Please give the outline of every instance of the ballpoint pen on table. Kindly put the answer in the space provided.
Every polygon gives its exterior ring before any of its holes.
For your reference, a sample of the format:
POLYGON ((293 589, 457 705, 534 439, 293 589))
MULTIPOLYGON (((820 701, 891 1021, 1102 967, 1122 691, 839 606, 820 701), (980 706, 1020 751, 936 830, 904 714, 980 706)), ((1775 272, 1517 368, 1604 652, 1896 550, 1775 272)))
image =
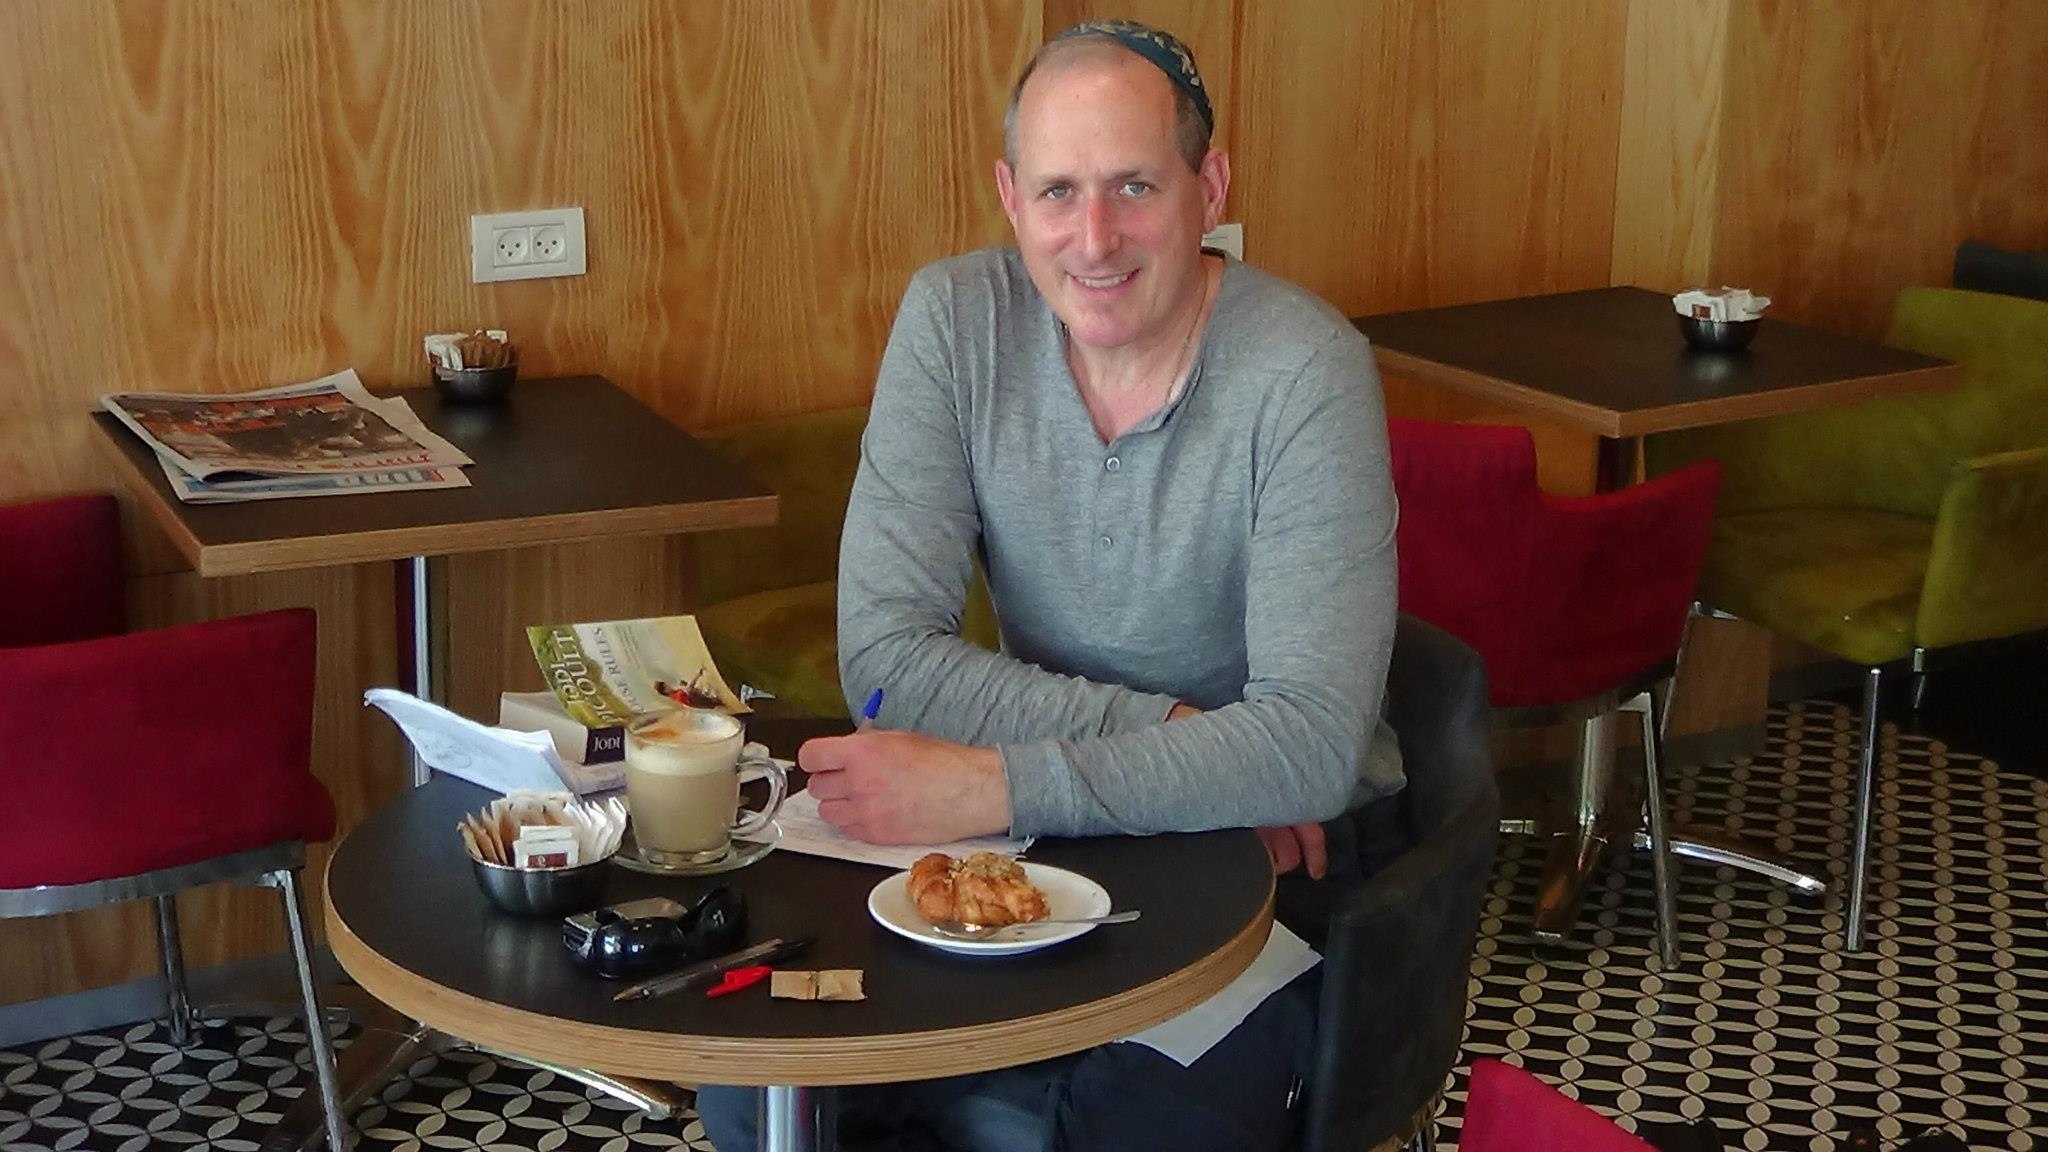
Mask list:
POLYGON ((723 956, 697 963, 623 989, 613 997, 618 1002, 658 997, 715 978, 732 969, 750 965, 770 964, 797 955, 811 944, 815 938, 807 937, 789 941, 777 937, 723 956))

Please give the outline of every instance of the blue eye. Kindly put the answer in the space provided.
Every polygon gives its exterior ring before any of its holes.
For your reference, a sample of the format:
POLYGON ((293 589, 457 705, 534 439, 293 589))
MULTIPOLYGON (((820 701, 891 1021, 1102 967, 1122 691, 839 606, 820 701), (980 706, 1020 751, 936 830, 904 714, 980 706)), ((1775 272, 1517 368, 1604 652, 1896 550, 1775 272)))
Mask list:
POLYGON ((1152 190, 1150 185, 1140 181, 1129 181, 1120 186, 1124 195, 1135 198, 1145 196, 1152 190))
POLYGON ((1046 188, 1042 194, 1043 198, 1050 200, 1064 200, 1070 195, 1071 190, 1069 186, 1064 184, 1058 184, 1046 188))

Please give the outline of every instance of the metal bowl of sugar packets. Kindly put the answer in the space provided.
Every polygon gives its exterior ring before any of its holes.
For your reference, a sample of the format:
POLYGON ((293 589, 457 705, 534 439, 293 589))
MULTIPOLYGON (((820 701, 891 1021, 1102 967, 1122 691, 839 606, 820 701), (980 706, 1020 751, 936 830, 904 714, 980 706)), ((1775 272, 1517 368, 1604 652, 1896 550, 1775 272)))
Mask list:
POLYGON ((469 333, 441 333, 425 337, 425 347, 437 389, 448 402, 461 405, 484 405, 500 403, 506 398, 517 378, 517 351, 503 331, 492 329, 469 333))
POLYGON ((518 916, 556 917, 602 906, 612 857, 616 853, 626 822, 624 805, 616 796, 599 805, 571 799, 564 794, 541 794, 544 799, 515 796, 498 799, 477 814, 466 815, 458 828, 479 887, 493 907, 518 916))

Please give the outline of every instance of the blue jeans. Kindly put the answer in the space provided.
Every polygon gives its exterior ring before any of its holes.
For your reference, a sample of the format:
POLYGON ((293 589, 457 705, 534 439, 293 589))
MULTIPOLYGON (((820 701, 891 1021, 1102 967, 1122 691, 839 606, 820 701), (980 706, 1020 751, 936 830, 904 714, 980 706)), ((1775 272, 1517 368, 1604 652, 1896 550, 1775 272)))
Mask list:
MULTIPOLYGON (((1213 1149, 1247 1152, 1288 1148, 1293 1140, 1292 1089, 1309 1077, 1321 976, 1320 965, 1272 996, 1221 1042, 1186 1069, 1148 1047, 1116 1043, 1047 1061, 985 1073, 909 1083, 852 1087, 839 1090, 840 1140, 845 1151, 943 1148, 981 1152, 1080 1152, 1084 1150, 1170 1147, 1182 1152, 1213 1149)), ((721 1152, 751 1152, 758 1147, 758 1092, 750 1088, 704 1086, 696 1102, 707 1134, 721 1152)))

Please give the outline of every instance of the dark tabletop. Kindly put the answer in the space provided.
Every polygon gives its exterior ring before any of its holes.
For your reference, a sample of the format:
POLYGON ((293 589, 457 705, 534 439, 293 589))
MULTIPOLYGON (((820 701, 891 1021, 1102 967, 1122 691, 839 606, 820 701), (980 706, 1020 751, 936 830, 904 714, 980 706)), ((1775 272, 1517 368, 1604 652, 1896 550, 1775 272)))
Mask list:
POLYGON ((624 391, 599 376, 519 381, 503 405, 473 407, 446 403, 433 387, 383 395, 402 395, 426 424, 473 458, 467 488, 274 500, 218 505, 183 505, 172 492, 151 452, 109 413, 93 414, 97 435, 122 472, 202 575, 218 575, 627 535, 772 523, 777 509, 774 494, 624 391))
POLYGON ((1736 352, 1698 352, 1685 345, 1669 296, 1639 288, 1619 287, 1353 318, 1353 324, 1373 342, 1385 370, 1501 402, 1529 413, 1546 415, 1606 436, 1627 436, 1852 403, 1876 396, 1959 386, 1960 370, 1945 361, 1793 323, 1767 314, 1750 348, 1736 352))
MULTIPOLYGON (((454 778, 438 777, 356 827, 337 848, 326 874, 331 913, 370 949, 416 977, 485 1002, 594 1025, 674 1034, 731 1037, 877 1037, 965 1028, 1070 1009, 1148 985, 1224 948, 1265 913, 1273 886, 1264 848, 1249 830, 1140 838, 1042 839, 1031 850, 1030 859, 1085 874, 1108 889, 1115 907, 1143 910, 1138 922, 1103 928, 1037 952, 1007 957, 966 957, 941 953, 891 934, 871 920, 865 906, 870 889, 892 873, 881 868, 778 851, 735 873, 703 880, 669 879, 612 869, 606 902, 661 894, 684 902, 714 883, 734 884, 749 899, 751 939, 815 935, 819 943, 787 967, 864 969, 866 1001, 825 1005, 770 999, 765 986, 714 1000, 696 989, 634 1004, 613 1002, 620 985, 575 968, 561 942, 559 920, 508 916, 485 904, 454 830, 460 814, 486 806, 490 793, 454 778)), ((787 755, 795 742, 762 726, 749 733, 787 755)))

